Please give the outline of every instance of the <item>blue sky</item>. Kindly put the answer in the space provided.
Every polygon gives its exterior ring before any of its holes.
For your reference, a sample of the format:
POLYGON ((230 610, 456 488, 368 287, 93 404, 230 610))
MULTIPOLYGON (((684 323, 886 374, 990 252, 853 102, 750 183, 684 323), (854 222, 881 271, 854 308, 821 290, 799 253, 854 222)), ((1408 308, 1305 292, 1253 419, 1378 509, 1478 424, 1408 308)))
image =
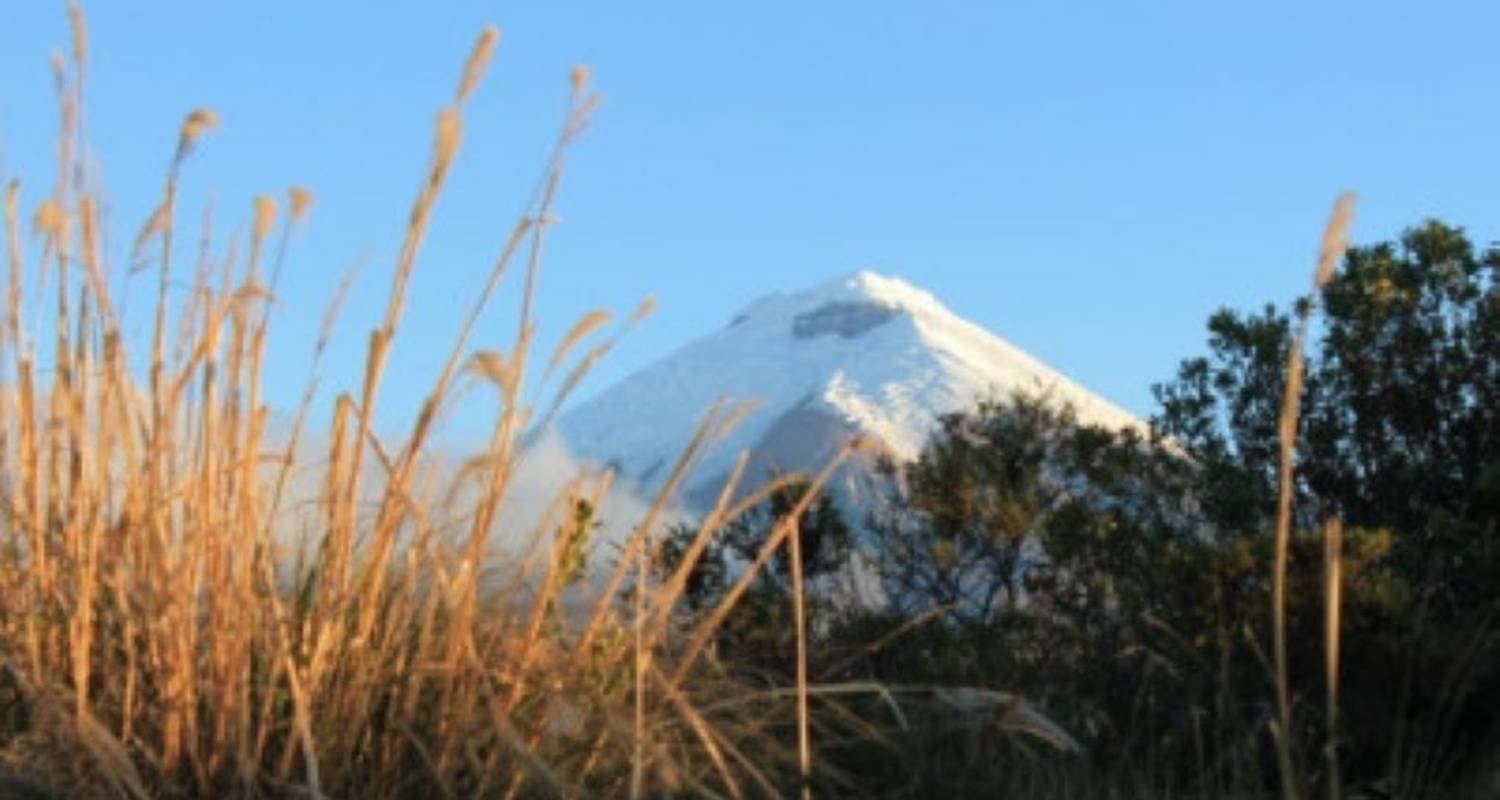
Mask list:
MULTIPOLYGON (((1178 359, 1203 350, 1203 322, 1214 308, 1283 300, 1305 289, 1326 211, 1342 188, 1360 193, 1355 240, 1385 238, 1430 215, 1465 225, 1483 243, 1495 238, 1500 7, 1487 3, 926 2, 574 3, 109 0, 88 4, 93 65, 88 94, 90 136, 109 192, 112 254, 117 260, 154 203, 182 114, 206 104, 223 118, 187 168, 185 216, 213 197, 220 236, 248 221, 250 196, 304 183, 318 196, 310 228, 294 249, 283 290, 289 299, 273 332, 271 399, 289 407, 300 389, 323 304, 347 265, 368 261, 340 329, 324 380, 338 388, 356 387, 367 332, 379 318, 406 214, 425 165, 434 113, 450 95, 460 61, 483 23, 502 29, 498 55, 468 111, 465 141, 418 269, 380 416, 389 427, 411 412, 446 349, 458 309, 477 286, 536 178, 566 101, 568 67, 588 63, 604 103, 568 171, 539 292, 540 323, 554 338, 590 307, 627 311, 648 292, 658 296, 658 313, 595 372, 585 395, 725 321, 751 298, 869 267, 899 275, 1128 409, 1151 412, 1149 383, 1169 377, 1178 359)), ((0 28, 0 175, 19 175, 32 199, 48 191, 55 131, 47 53, 69 41, 61 2, 17 0, 0 28)), ((515 282, 475 341, 488 348, 510 342, 515 282)), ((145 341, 144 303, 127 323, 145 341)))

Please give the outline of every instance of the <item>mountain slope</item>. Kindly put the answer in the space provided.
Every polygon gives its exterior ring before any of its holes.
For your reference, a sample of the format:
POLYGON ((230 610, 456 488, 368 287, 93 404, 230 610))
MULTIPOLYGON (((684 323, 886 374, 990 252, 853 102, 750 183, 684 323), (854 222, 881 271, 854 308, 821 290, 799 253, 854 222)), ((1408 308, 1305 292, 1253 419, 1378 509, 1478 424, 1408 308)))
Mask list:
POLYGON ((720 397, 757 400, 760 406, 703 459, 686 484, 689 503, 711 496, 743 448, 752 451, 751 478, 763 478, 769 469, 816 471, 851 433, 876 437, 900 459, 915 457, 940 414, 970 407, 980 398, 1014 391, 1043 392, 1075 407, 1081 420, 1116 427, 1141 425, 1137 419, 996 336, 950 312, 931 295, 899 279, 864 271, 802 292, 773 294, 749 304, 727 327, 700 338, 630 376, 565 415, 559 425, 568 444, 579 457, 617 466, 623 478, 650 492, 664 480, 704 412, 720 397))

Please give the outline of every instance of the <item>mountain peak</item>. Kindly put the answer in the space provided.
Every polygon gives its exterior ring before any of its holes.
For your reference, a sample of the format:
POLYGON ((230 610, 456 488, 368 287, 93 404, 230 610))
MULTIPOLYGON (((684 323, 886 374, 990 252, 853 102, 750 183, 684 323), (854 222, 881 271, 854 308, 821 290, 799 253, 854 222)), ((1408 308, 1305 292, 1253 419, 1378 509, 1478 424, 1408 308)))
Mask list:
POLYGON ((832 333, 852 338, 903 313, 907 315, 949 313, 931 294, 900 278, 886 275, 867 269, 862 269, 804 290, 791 293, 777 292, 761 297, 744 308, 732 319, 731 328, 749 320, 785 327, 795 338, 804 339, 832 333))
POLYGON ((862 269, 823 285, 822 289, 834 293, 842 292, 867 298, 874 301, 910 310, 924 309, 940 305, 932 295, 899 277, 884 274, 868 269, 862 269))
POLYGON ((721 446, 702 457, 687 490, 715 488, 743 449, 752 452, 753 479, 770 469, 816 471, 850 434, 874 437, 899 458, 914 458, 943 413, 972 408, 978 400, 1019 391, 1045 394, 1075 407, 1081 420, 1116 427, 1138 426, 1141 422, 993 334, 947 310, 933 295, 901 279, 865 269, 799 291, 767 295, 751 303, 725 328, 702 337, 627 378, 565 415, 560 423, 564 437, 582 457, 619 466, 623 477, 651 490, 690 438, 698 418, 719 398, 758 401, 758 410, 731 432, 721 446))

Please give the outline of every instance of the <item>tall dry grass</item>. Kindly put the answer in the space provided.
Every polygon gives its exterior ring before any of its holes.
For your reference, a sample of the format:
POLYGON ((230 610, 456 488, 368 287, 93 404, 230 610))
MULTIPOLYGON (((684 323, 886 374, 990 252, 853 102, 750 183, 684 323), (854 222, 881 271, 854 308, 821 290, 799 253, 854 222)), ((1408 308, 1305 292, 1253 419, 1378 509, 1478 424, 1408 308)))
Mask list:
MULTIPOLYGON (((1281 410, 1278 421, 1279 434, 1278 489, 1271 599, 1276 719, 1272 726, 1283 795, 1287 800, 1295 800, 1302 796, 1303 778, 1293 757, 1293 714, 1287 652, 1287 573, 1293 523, 1292 508, 1295 489, 1294 468, 1305 366, 1303 351, 1311 316, 1311 301, 1299 308, 1297 325, 1289 344, 1281 410)), ((1347 245, 1346 234, 1354 211, 1354 195, 1346 192, 1338 197, 1324 232, 1314 279, 1315 296, 1333 277, 1347 245)), ((1329 737, 1335 736, 1336 707, 1337 647, 1333 633, 1337 631, 1338 574, 1330 538, 1326 600, 1328 612, 1329 737)), ((1336 747, 1331 737, 1327 753, 1336 775, 1330 782, 1330 793, 1337 798, 1336 747)))
MULTIPOLYGON (((597 103, 585 69, 570 75, 571 101, 537 192, 508 233, 404 439, 377 441, 371 426, 431 216, 461 147, 464 112, 500 39, 485 29, 463 63, 456 92, 437 117, 428 167, 411 207, 381 324, 369 333, 361 385, 334 398, 325 454, 308 462, 304 440, 323 356, 349 282, 342 283, 313 346, 314 368, 285 442, 269 439, 262 376, 276 287, 313 195, 301 186, 288 190, 283 215, 271 197, 253 199, 247 245, 214 245, 205 226, 189 292, 177 303, 168 292, 179 263, 178 179, 219 122, 208 108, 191 112, 180 127, 158 204, 133 241, 129 269, 154 264, 157 291, 149 353, 130 354, 110 290, 111 263, 102 245, 99 189, 80 166, 87 45, 83 14, 72 7, 73 59, 55 64, 60 118, 57 174, 51 192, 32 202, 15 179, 7 184, 4 209, 9 298, 0 342, 0 769, 67 796, 334 797, 483 797, 695 794, 739 798, 842 783, 816 760, 815 737, 861 730, 848 712, 817 714, 846 694, 883 688, 809 686, 803 635, 796 688, 739 685, 714 663, 709 643, 756 573, 797 534, 794 521, 814 496, 778 524, 762 551, 720 606, 685 630, 676 609, 688 572, 712 534, 772 488, 742 496, 735 473, 676 574, 653 585, 654 529, 698 453, 746 411, 742 406, 711 409, 604 581, 581 581, 581 565, 609 474, 572 475, 516 559, 492 559, 491 539, 533 425, 549 419, 618 336, 651 312, 649 300, 601 342, 610 317, 598 311, 581 319, 546 360, 544 379, 533 386, 533 295, 568 155, 597 103), (485 449, 437 488, 422 483, 436 424, 466 381, 490 387, 500 400, 485 449), (474 327, 514 266, 521 268, 521 323, 507 347, 474 348, 474 327), (30 339, 31 285, 50 286, 52 342, 40 346, 30 339), (311 475, 319 488, 312 512, 288 507, 288 486, 311 475), (311 526, 304 551, 286 541, 292 518, 311 526), (576 620, 560 610, 566 595, 582 595, 588 612, 576 620), (542 393, 554 371, 563 376, 554 391, 542 393)), ((1008 700, 1019 730, 1045 730, 1045 721, 1008 700)), ((838 466, 837 460, 813 482, 819 489, 838 466)))

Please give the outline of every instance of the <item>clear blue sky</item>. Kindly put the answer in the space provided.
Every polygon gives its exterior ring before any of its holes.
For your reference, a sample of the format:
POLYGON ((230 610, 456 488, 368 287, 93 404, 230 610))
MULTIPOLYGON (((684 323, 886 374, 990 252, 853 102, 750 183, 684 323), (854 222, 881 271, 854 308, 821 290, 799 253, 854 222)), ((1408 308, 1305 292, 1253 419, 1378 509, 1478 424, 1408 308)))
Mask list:
MULTIPOLYGON (((1202 351, 1204 319, 1217 307, 1286 299, 1306 287, 1320 228, 1338 190, 1360 192, 1355 240, 1385 238, 1429 215, 1464 224, 1482 242, 1497 238, 1500 6, 1490 3, 928 2, 577 3, 104 0, 87 4, 94 64, 89 96, 91 134, 111 197, 111 242, 117 259, 154 203, 180 118, 197 105, 213 106, 224 120, 188 166, 185 193, 217 200, 221 233, 248 221, 249 197, 301 182, 317 193, 311 228, 295 249, 284 288, 291 299, 275 333, 273 398, 289 406, 302 383, 307 351, 325 300, 348 263, 370 259, 340 331, 327 381, 355 388, 367 331, 378 320, 408 205, 425 166, 434 111, 450 96, 459 63, 483 23, 502 28, 498 57, 470 107, 463 150, 419 266, 381 417, 388 426, 411 411, 449 340, 457 309, 479 282, 535 179, 564 105, 569 65, 588 63, 605 101, 567 176, 540 292, 541 324, 555 337, 580 313, 603 304, 624 313, 645 293, 658 295, 659 313, 600 368, 585 394, 724 322, 750 298, 871 266, 923 285, 960 312, 1138 413, 1152 410, 1148 384, 1169 377, 1179 357, 1202 351)), ((11 0, 0 28, 0 174, 20 174, 34 199, 50 186, 54 132, 47 53, 69 41, 61 1, 11 0)), ((477 345, 508 343, 513 283, 505 304, 483 326, 477 345)))

